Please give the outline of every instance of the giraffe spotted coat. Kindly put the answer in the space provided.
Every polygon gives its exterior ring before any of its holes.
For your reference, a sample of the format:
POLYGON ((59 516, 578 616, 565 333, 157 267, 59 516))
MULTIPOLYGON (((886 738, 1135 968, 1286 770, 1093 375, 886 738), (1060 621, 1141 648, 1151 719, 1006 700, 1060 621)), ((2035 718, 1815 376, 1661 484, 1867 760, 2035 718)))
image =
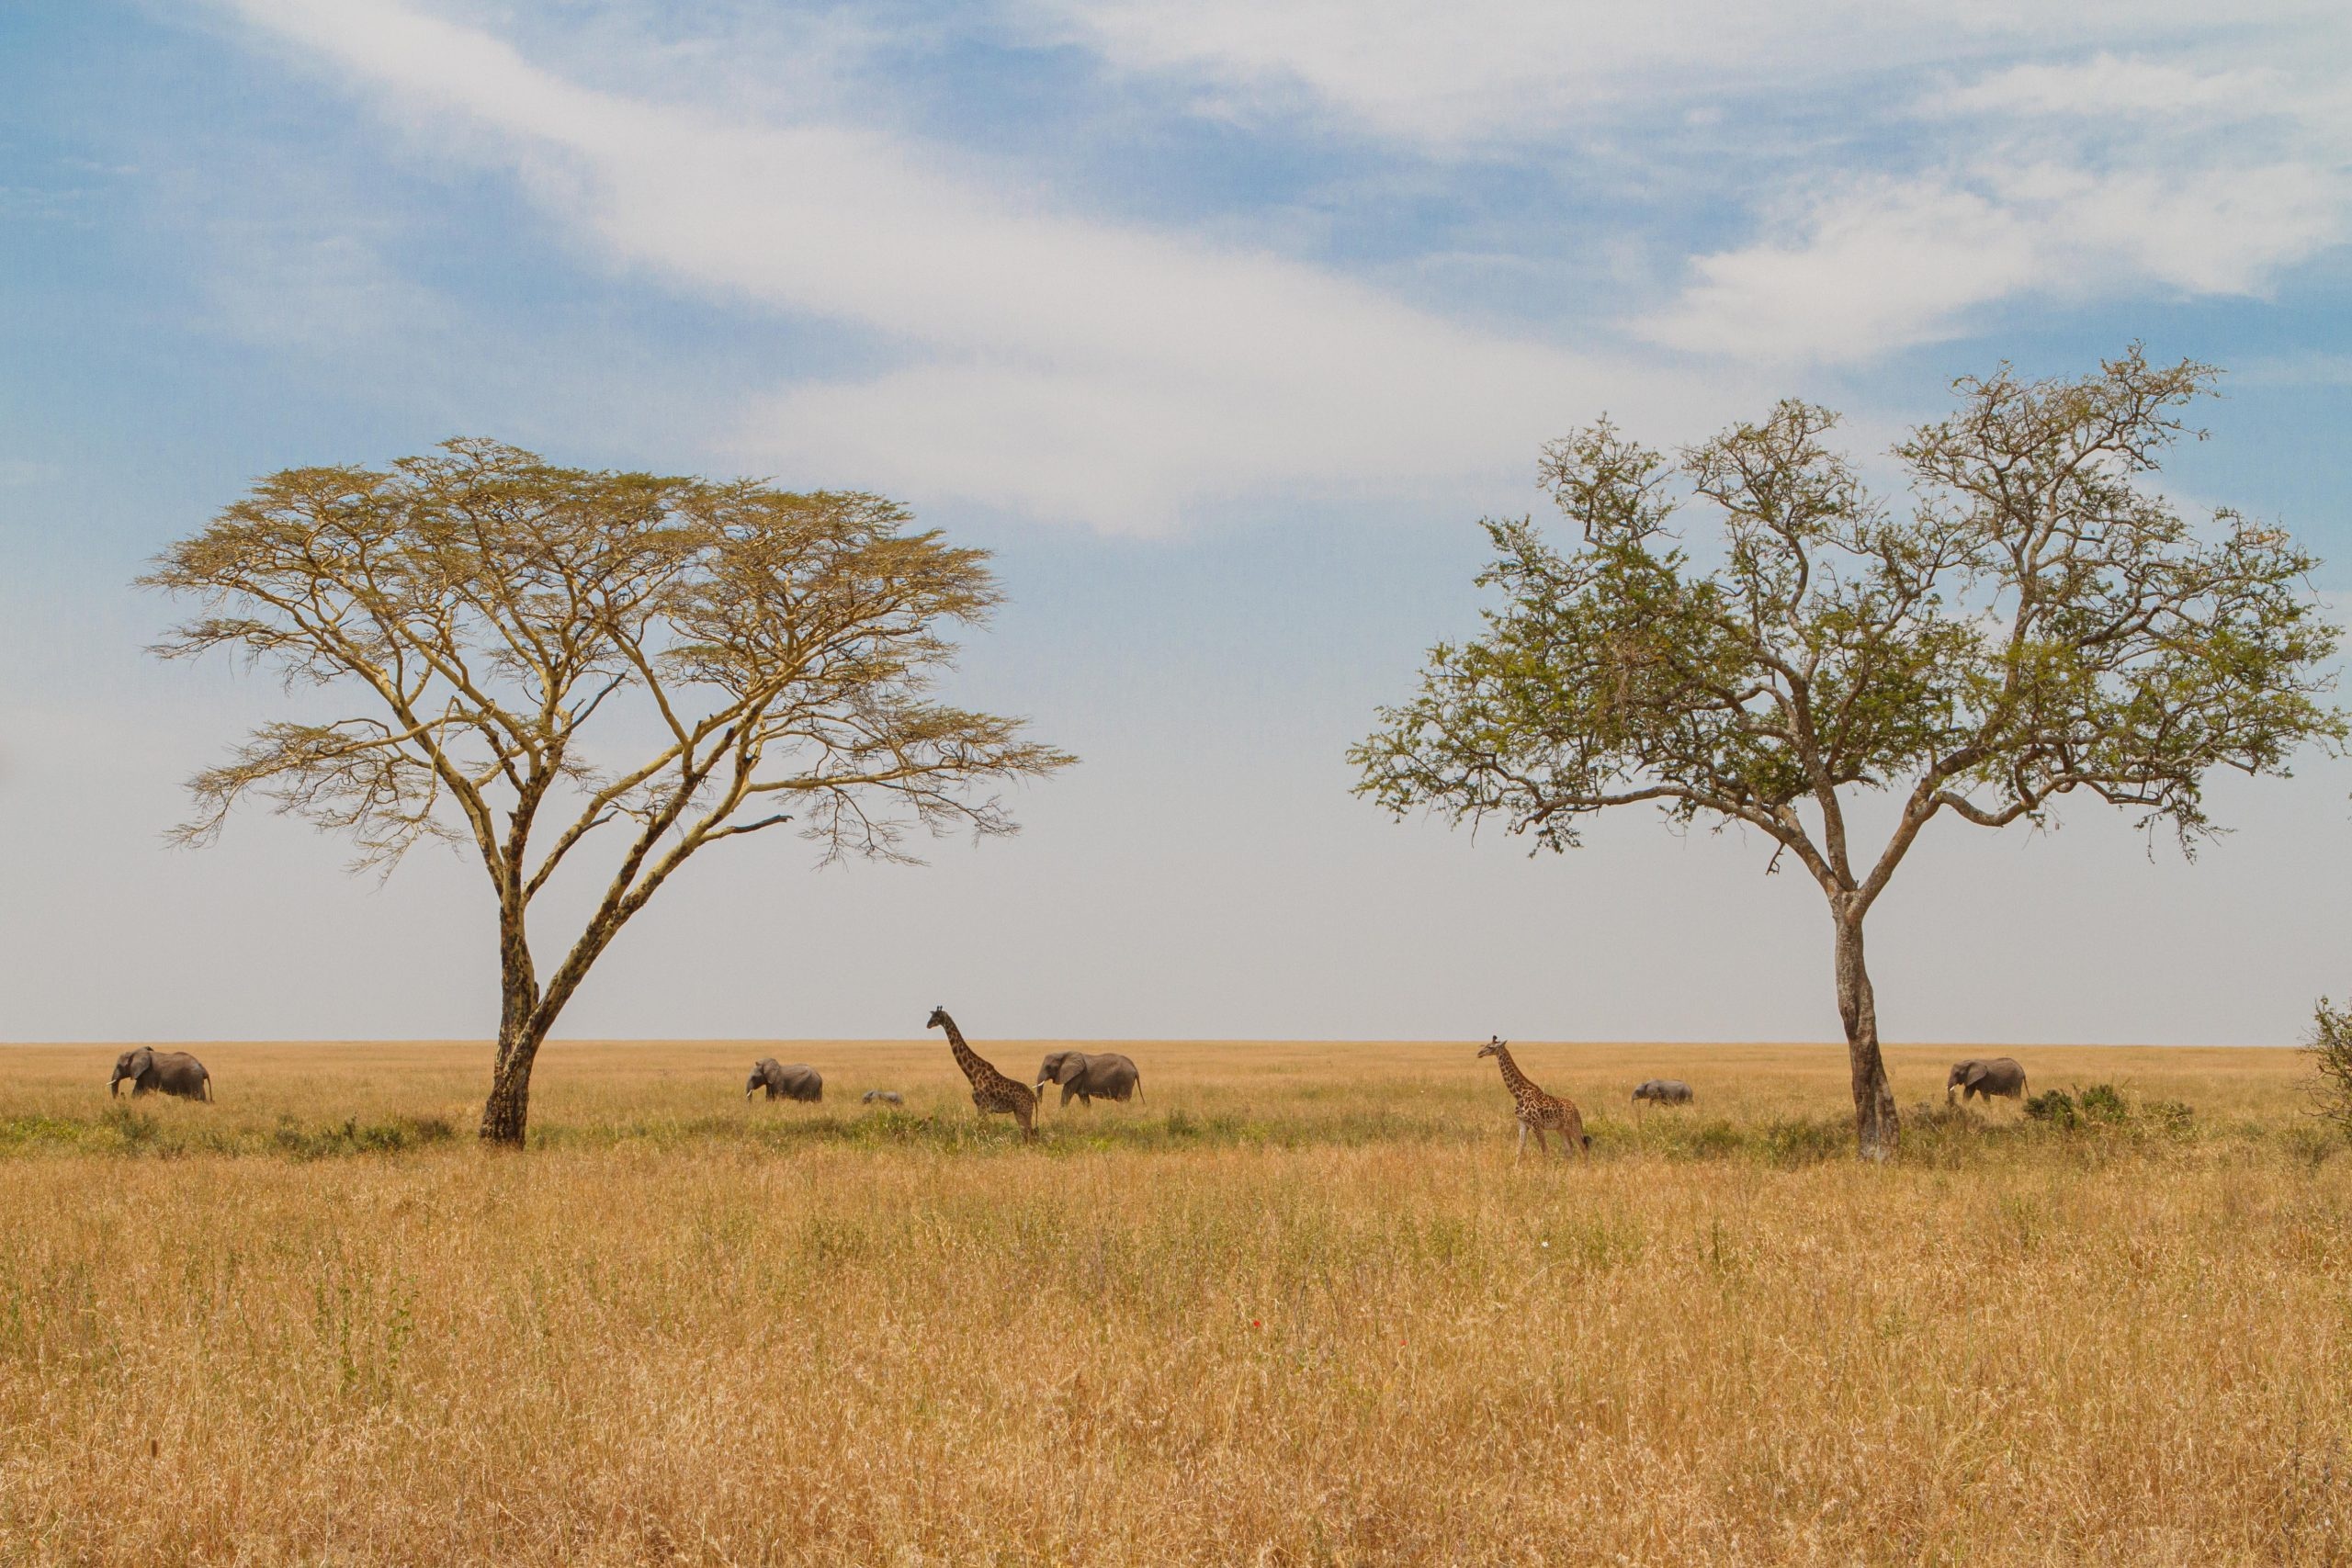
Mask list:
POLYGON ((972 1100, 981 1114, 1008 1113, 1018 1122, 1024 1139, 1036 1138, 1034 1121, 1037 1100, 1033 1089, 1007 1077, 970 1049, 956 1021, 940 1006, 932 1012, 926 1027, 943 1028, 957 1064, 972 1086, 972 1100))
POLYGON ((1589 1138, 1583 1132, 1580 1111, 1572 1100, 1543 1091, 1518 1068, 1504 1041, 1491 1036, 1489 1043, 1479 1051, 1478 1057, 1496 1056, 1506 1086, 1513 1097, 1520 1131, 1518 1156, 1523 1156, 1528 1133, 1534 1132, 1540 1155, 1545 1151, 1547 1132, 1560 1132, 1564 1141, 1564 1158, 1571 1153, 1589 1159, 1589 1138))

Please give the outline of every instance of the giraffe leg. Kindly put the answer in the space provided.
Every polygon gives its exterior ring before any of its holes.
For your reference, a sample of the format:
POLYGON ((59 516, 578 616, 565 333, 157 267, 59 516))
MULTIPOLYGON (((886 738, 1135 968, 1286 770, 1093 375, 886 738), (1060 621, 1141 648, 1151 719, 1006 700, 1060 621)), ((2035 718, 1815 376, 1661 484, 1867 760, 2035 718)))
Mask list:
POLYGON ((1523 1157, 1525 1145, 1529 1131, 1527 1122, 1521 1122, 1519 1131, 1519 1136, 1515 1159, 1523 1157))
MULTIPOLYGON (((1539 1160, 1548 1156, 1548 1148, 1545 1130, 1539 1121, 1532 1124, 1534 1135, 1538 1147, 1539 1160)), ((1531 1124, 1523 1123, 1523 1127, 1531 1124)))

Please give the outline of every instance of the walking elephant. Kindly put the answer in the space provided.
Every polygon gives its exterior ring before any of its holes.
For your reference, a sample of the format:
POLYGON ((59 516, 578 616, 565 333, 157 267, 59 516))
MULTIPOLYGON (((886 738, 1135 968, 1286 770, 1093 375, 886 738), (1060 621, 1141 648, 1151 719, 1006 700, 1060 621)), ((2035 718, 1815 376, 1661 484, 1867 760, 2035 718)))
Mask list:
POLYGON ((769 1100, 783 1099, 809 1102, 822 1101, 822 1076, 806 1064, 783 1065, 769 1057, 761 1059, 754 1066, 747 1081, 745 1094, 747 1100, 763 1087, 769 1100))
POLYGON ((1647 1101, 1664 1104, 1687 1105, 1692 1103, 1693 1096, 1690 1087, 1681 1080, 1650 1079, 1639 1084, 1632 1092, 1632 1100, 1637 1102, 1647 1101))
POLYGON ((1953 1065, 1947 1082, 1947 1103, 1951 1103, 1954 1091, 1959 1090, 1962 1100, 1977 1095, 1989 1099, 1995 1096, 2021 1100, 2025 1092, 2026 1074, 2021 1065, 2015 1058, 1967 1059, 1953 1065))
POLYGON ((133 1099, 153 1091, 191 1100, 212 1100, 209 1071, 190 1054, 174 1051, 158 1052, 151 1047, 141 1047, 122 1053, 118 1058, 109 1085, 109 1097, 118 1095, 122 1081, 130 1081, 133 1099))
POLYGON ((1041 1091, 1049 1081, 1061 1085, 1061 1105, 1067 1107, 1074 1097, 1090 1106, 1096 1097, 1124 1102, 1133 1095, 1141 1100, 1139 1071, 1129 1056, 1114 1053, 1092 1054, 1078 1051, 1061 1051, 1046 1055, 1041 1065, 1034 1086, 1041 1091))

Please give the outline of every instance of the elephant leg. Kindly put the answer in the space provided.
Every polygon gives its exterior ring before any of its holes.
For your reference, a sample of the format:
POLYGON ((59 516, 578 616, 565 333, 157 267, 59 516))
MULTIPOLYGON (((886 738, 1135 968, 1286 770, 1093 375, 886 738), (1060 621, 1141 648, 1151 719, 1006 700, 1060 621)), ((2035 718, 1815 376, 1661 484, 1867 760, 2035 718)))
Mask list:
POLYGON ((1062 1085, 1059 1103, 1062 1108, 1067 1109, 1076 1096, 1076 1092, 1069 1085, 1062 1085))

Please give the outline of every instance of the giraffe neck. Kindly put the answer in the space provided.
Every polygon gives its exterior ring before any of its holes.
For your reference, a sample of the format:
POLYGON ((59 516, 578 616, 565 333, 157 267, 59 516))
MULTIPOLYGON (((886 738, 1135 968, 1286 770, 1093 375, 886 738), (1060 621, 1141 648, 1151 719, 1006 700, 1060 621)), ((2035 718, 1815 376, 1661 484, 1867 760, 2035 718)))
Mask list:
POLYGON ((1503 1079, 1507 1087, 1515 1094, 1524 1090, 1534 1091, 1534 1086, 1518 1068, 1507 1047, 1498 1049, 1496 1053, 1503 1079))
POLYGON ((989 1067, 969 1047, 953 1018, 942 1013, 942 1025, 956 1060, 967 1077, 977 1084, 989 1067))

